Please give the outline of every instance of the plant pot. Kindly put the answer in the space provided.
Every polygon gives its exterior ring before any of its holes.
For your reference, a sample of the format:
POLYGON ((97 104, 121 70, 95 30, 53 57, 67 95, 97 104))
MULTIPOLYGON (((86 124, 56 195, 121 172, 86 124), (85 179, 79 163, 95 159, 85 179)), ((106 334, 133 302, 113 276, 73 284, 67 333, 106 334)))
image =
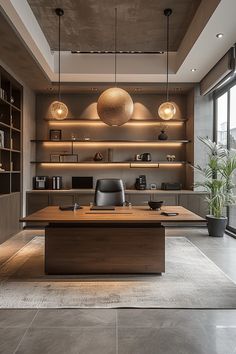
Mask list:
POLYGON ((227 222, 227 217, 223 217, 217 218, 212 215, 207 215, 206 217, 208 230, 209 236, 218 237, 223 237, 226 228, 227 222))

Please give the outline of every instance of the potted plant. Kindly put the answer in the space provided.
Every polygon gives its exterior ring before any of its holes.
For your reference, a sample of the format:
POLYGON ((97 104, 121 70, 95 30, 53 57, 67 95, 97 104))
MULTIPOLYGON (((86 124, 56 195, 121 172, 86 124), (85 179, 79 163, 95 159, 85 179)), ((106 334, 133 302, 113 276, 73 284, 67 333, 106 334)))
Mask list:
POLYGON ((207 138, 199 137, 199 140, 208 148, 208 160, 206 166, 202 167, 198 165, 193 167, 203 176, 203 180, 195 183, 195 187, 202 187, 207 194, 206 200, 209 207, 210 215, 206 215, 209 235, 214 236, 223 237, 227 223, 227 218, 224 214, 224 208, 236 203, 235 202, 235 198, 233 194, 233 190, 235 186, 232 180, 234 171, 236 170, 236 156, 231 154, 229 150, 207 138))

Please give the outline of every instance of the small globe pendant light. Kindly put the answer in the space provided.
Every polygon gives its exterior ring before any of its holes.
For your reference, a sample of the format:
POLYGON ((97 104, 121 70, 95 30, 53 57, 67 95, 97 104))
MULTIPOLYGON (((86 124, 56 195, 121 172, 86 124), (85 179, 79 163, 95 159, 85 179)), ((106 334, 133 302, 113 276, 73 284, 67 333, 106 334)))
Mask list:
POLYGON ((115 8, 115 87, 105 90, 100 96, 97 103, 97 111, 100 118, 104 123, 110 126, 120 126, 128 122, 132 115, 133 111, 133 102, 131 97, 126 91, 122 89, 117 87, 116 76, 116 67, 117 62, 116 58, 117 46, 117 8, 115 8))
POLYGON ((176 110, 175 105, 171 102, 169 102, 169 17, 172 13, 172 9, 165 9, 164 12, 165 17, 166 15, 167 21, 167 71, 166 90, 166 102, 162 103, 159 107, 158 112, 159 117, 164 120, 169 120, 173 118, 176 112, 176 110))
POLYGON ((61 42, 61 18, 64 14, 64 13, 63 9, 59 8, 55 8, 55 12, 59 19, 59 23, 58 30, 59 28, 58 37, 59 42, 58 49, 58 71, 59 75, 58 84, 58 100, 53 102, 52 103, 50 107, 52 117, 58 120, 62 120, 66 118, 68 114, 68 109, 66 105, 61 100, 61 87, 60 72, 60 68, 61 42))

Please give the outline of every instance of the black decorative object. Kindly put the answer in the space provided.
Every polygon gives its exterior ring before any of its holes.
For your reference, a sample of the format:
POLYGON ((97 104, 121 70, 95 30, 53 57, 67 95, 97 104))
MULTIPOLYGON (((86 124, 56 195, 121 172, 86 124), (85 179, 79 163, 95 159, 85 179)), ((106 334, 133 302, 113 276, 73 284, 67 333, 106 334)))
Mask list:
POLYGON ((150 209, 155 210, 160 210, 163 203, 163 201, 149 201, 148 204, 150 208, 150 209))
POLYGON ((104 157, 103 156, 101 152, 97 152, 94 157, 94 161, 102 161, 104 157))
POLYGON ((164 190, 181 190, 182 188, 182 184, 180 183, 173 183, 163 182, 161 185, 161 189, 164 190))
POLYGON ((165 130, 161 130, 161 132, 158 136, 158 139, 161 140, 167 140, 168 139, 168 135, 166 134, 165 130))

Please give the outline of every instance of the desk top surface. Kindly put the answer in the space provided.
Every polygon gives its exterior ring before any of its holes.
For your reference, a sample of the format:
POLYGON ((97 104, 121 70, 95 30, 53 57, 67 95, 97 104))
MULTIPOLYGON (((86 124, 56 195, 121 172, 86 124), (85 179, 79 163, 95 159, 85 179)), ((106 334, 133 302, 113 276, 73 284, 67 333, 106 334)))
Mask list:
POLYGON ((61 211, 58 206, 49 206, 34 213, 19 220, 23 222, 29 221, 32 222, 65 223, 136 223, 147 223, 182 222, 197 222, 204 221, 203 218, 180 206, 163 206, 161 211, 150 210, 148 206, 136 206, 131 208, 127 207, 116 207, 115 210, 97 210, 91 211, 89 206, 85 206, 81 209, 75 211, 61 211), (170 216, 160 215, 163 211, 179 213, 177 216, 170 216))

